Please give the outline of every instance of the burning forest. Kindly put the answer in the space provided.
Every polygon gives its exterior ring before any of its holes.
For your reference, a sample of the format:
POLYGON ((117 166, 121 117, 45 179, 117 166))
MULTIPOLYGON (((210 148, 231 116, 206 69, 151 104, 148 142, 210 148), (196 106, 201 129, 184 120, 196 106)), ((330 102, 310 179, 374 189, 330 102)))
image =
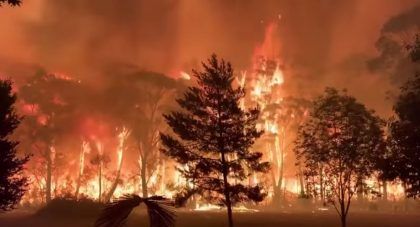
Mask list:
POLYGON ((75 225, 104 227, 131 226, 196 226, 204 220, 214 226, 363 226, 415 226, 420 219, 420 152, 419 147, 420 63, 420 2, 416 0, 383 3, 379 0, 365 1, 270 1, 123 1, 44 0, 38 1, 0 1, 0 27, 4 33, 0 49, 0 212, 0 225, 9 226, 71 226, 64 223, 73 218, 75 225))

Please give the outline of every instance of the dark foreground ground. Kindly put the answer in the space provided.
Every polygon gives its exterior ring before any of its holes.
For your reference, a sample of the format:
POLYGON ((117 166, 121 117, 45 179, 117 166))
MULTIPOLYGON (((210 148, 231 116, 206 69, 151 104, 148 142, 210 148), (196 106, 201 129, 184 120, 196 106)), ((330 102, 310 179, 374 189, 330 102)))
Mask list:
MULTIPOLYGON (((329 212, 316 213, 306 212, 295 213, 273 212, 263 212, 254 213, 234 213, 235 226, 240 227, 262 226, 301 227, 335 227, 339 226, 338 217, 335 213, 329 212)), ((72 218, 66 217, 42 216, 32 214, 25 212, 19 211, 7 214, 0 214, 0 227, 45 227, 90 227, 94 221, 94 217, 75 217, 73 213, 68 215, 72 218)), ((390 214, 375 212, 367 213, 354 213, 350 214, 348 225, 350 227, 420 227, 420 213, 404 214, 390 214)), ((225 214, 221 212, 192 212, 182 211, 177 213, 177 226, 190 227, 210 227, 225 226, 225 214)), ((127 226, 130 227, 139 227, 148 226, 147 217, 144 212, 140 211, 130 217, 127 226)))

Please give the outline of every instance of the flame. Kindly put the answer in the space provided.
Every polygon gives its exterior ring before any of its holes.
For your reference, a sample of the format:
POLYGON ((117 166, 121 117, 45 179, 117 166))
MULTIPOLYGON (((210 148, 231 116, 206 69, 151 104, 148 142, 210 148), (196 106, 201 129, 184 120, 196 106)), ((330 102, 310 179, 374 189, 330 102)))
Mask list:
POLYGON ((188 80, 192 79, 191 78, 190 74, 186 73, 188 72, 182 71, 180 73, 180 77, 183 79, 188 80))
POLYGON ((283 73, 280 69, 278 63, 277 65, 271 81, 271 86, 278 85, 280 85, 284 83, 284 80, 283 73))
MULTIPOLYGON (((136 177, 137 172, 131 173, 126 166, 122 172, 124 155, 129 155, 126 145, 130 132, 126 127, 122 127, 116 136, 109 138, 116 143, 104 143, 113 128, 108 124, 96 121, 93 116, 86 116, 86 120, 83 124, 83 134, 87 136, 90 142, 84 141, 74 157, 68 163, 74 162, 74 169, 68 168, 60 169, 62 176, 54 176, 52 184, 54 197, 63 196, 75 191, 76 197, 96 198, 103 192, 108 192, 116 177, 120 178, 123 184, 119 184, 113 193, 113 197, 118 197, 125 194, 140 193, 140 179, 136 177), (91 148, 96 148, 100 159, 98 166, 89 166, 89 162, 86 162, 87 154, 91 153, 91 148), (112 159, 112 166, 116 166, 117 174, 122 174, 115 176, 115 168, 109 169, 105 168, 102 159, 109 150, 116 159, 112 159), (103 175, 98 185, 98 167, 103 175)), ((285 93, 285 86, 290 76, 283 66, 280 44, 277 39, 277 23, 272 23, 267 26, 263 42, 255 48, 252 58, 252 66, 245 71, 241 71, 236 78, 237 85, 246 89, 248 95, 240 100, 240 107, 243 109, 257 105, 263 110, 271 104, 282 104, 285 93)), ((280 124, 278 113, 266 110, 262 115, 257 127, 265 131, 265 137, 261 146, 266 158, 273 163, 272 174, 262 175, 250 172, 248 182, 251 185, 263 184, 271 187, 266 190, 269 197, 273 197, 275 184, 280 178, 280 167, 285 165, 289 160, 284 147, 287 130, 285 125, 280 124)), ((194 187, 191 181, 185 179, 179 171, 175 170, 174 163, 163 159, 158 156, 155 170, 148 181, 149 193, 163 195, 171 199, 174 194, 174 188, 182 186, 194 187)), ((27 171, 27 175, 31 182, 28 192, 22 201, 29 203, 41 202, 46 189, 46 181, 40 172, 34 167, 31 172, 27 171)), ((299 193, 301 186, 296 177, 284 176, 280 186, 288 192, 299 193)), ((29 106, 25 104, 22 108, 25 112, 36 116, 39 124, 48 125, 49 121, 48 117, 39 112, 37 104, 29 106)), ((400 183, 390 183, 388 187, 388 194, 400 198, 404 198, 404 189, 400 183)), ((197 204, 194 210, 201 211, 218 210, 225 209, 209 204, 197 204)), ((187 80, 191 80, 191 75, 184 71, 175 70, 171 75, 187 80)), ((48 146, 51 161, 55 164, 57 153, 55 146, 48 146)), ((257 212, 257 210, 249 209, 243 206, 238 206, 233 209, 238 212, 257 212)), ((55 73, 56 77, 65 80, 73 79, 63 74, 55 73)), ((182 171, 188 169, 187 165, 175 166, 182 171)), ((374 187, 378 187, 373 179, 366 182, 374 187)), ((300 117, 291 112, 290 118, 294 119, 300 117)), ((35 164, 40 163, 45 160, 36 159, 35 164)), ((304 118, 310 113, 305 109, 304 118)), ((62 103, 57 98, 56 103, 62 103)), ((141 167, 141 158, 138 163, 141 167)), ((45 166, 41 165, 43 172, 45 166)))
MULTIPOLYGON (((199 204, 197 203, 195 208, 194 211, 222 211, 226 210, 226 208, 211 204, 199 204)), ((241 205, 237 206, 232 207, 232 211, 237 212, 259 212, 259 210, 246 208, 245 206, 241 205)))
POLYGON ((56 150, 54 146, 50 146, 49 150, 50 148, 50 156, 52 164, 53 165, 54 165, 56 156, 56 150))
POLYGON ((124 127, 123 128, 119 134, 118 135, 118 145, 117 152, 118 168, 117 168, 120 173, 122 166, 123 153, 124 151, 124 146, 125 142, 129 135, 130 134, 128 129, 124 127))
POLYGON ((83 175, 84 171, 85 163, 85 155, 89 153, 90 153, 90 146, 88 142, 84 141, 82 143, 82 149, 80 155, 79 164, 80 168, 79 175, 83 175))

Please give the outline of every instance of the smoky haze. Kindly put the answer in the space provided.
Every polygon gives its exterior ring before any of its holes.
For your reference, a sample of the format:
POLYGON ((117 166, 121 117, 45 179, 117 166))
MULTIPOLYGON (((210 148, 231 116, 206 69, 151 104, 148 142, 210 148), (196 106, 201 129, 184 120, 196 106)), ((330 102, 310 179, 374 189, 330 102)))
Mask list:
POLYGON ((325 86, 345 87, 369 106, 384 114, 389 112, 390 104, 385 101, 385 92, 393 87, 392 79, 387 76, 380 75, 380 70, 368 70, 366 64, 376 57, 381 56, 382 50, 374 45, 387 30, 399 31, 405 30, 408 22, 402 23, 398 22, 399 14, 403 21, 418 21, 418 14, 410 13, 420 1, 416 0, 389 1, 375 0, 356 0, 348 1, 324 0, 306 1, 286 0, 282 1, 272 0, 261 1, 257 0, 242 1, 238 0, 194 1, 161 0, 157 1, 135 0, 116 1, 112 0, 42 0, 38 1, 26 1, 21 8, 0 7, 0 28, 3 32, 0 45, 0 72, 19 81, 28 76, 32 76, 37 68, 43 68, 48 71, 65 73, 82 80, 96 82, 106 75, 106 72, 122 65, 129 65, 144 70, 160 72, 172 76, 182 70, 189 71, 214 52, 232 62, 236 69, 249 69, 255 47, 264 40, 264 30, 270 22, 278 23, 279 31, 276 38, 280 44, 286 75, 286 87, 292 94, 313 95, 325 86), (377 87, 375 94, 371 91, 372 86, 377 87))

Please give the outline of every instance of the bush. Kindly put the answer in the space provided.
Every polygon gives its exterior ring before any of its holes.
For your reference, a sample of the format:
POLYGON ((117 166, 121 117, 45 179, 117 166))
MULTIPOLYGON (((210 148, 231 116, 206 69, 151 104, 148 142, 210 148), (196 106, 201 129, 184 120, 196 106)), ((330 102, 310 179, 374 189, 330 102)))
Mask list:
POLYGON ((90 199, 84 199, 76 200, 69 198, 59 198, 51 200, 51 202, 37 211, 36 215, 45 216, 68 217, 97 217, 101 211, 103 207, 103 205, 90 199))

